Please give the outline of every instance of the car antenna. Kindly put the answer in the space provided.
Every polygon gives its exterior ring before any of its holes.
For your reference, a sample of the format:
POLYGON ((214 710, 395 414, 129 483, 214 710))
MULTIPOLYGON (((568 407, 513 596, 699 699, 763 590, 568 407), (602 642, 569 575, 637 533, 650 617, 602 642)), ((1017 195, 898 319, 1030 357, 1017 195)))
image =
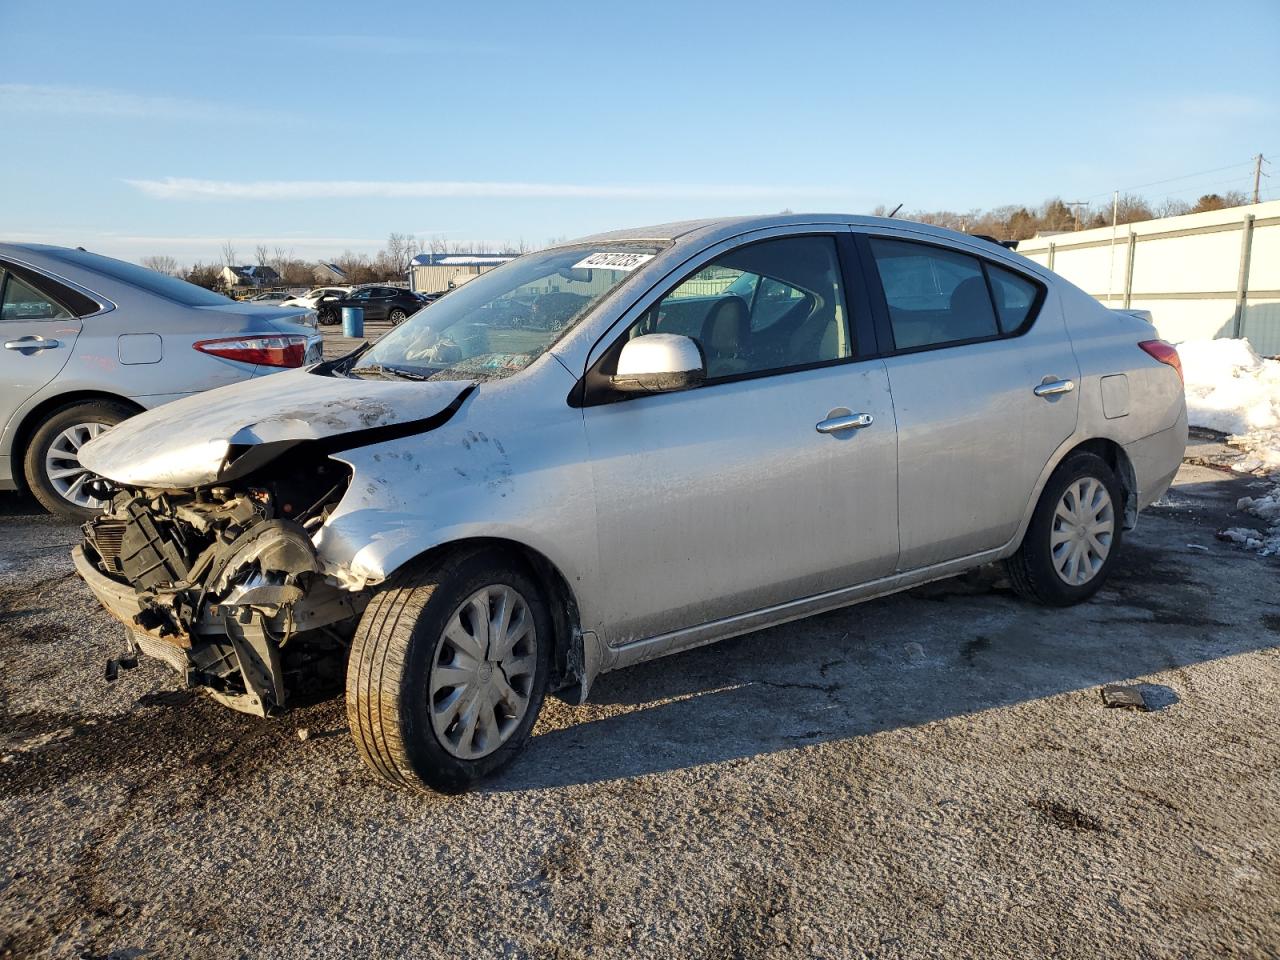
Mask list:
POLYGON ((903 206, 903 203, 899 203, 888 215, 890 219, 894 218, 903 206))

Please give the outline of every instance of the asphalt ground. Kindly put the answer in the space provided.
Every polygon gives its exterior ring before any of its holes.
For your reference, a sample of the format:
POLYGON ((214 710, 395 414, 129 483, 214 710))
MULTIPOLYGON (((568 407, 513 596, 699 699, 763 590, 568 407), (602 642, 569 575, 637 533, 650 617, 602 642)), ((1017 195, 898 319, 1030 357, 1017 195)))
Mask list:
POLYGON ((407 794, 381 786, 356 757, 340 700, 321 703, 272 721, 239 715, 178 686, 168 669, 150 660, 107 685, 102 665, 121 650, 121 628, 99 609, 67 558, 79 531, 17 496, 0 496, 0 950, 3 957, 1029 957, 1280 957, 1280 596, 1277 563, 1216 540, 1217 529, 1249 522, 1233 506, 1257 481, 1189 463, 1163 504, 1145 513, 1096 600, 1062 611, 1016 600, 995 568, 603 676, 584 707, 549 700, 522 759, 482 789, 457 797, 407 794), (1099 690, 1112 682, 1139 686, 1150 711, 1106 709, 1099 690))

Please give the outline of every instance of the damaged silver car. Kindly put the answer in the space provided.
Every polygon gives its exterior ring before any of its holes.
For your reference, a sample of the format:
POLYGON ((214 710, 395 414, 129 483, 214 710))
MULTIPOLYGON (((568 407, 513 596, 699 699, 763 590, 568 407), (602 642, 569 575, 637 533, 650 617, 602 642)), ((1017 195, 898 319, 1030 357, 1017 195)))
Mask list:
POLYGON ((994 243, 919 224, 845 216, 781 216, 682 223, 607 234, 527 255, 479 277, 347 357, 167 405, 117 426, 81 449, 110 506, 87 525, 76 568, 127 632, 126 665, 139 652, 166 660, 184 679, 237 709, 269 716, 344 686, 352 734, 368 766, 394 784, 456 791, 505 765, 524 744, 548 691, 581 701, 599 673, 1003 561, 1021 595, 1056 606, 1090 598, 1117 561, 1122 535, 1173 480, 1185 446, 1186 419, 1178 356, 1143 318, 1116 315, 1052 273, 994 243))

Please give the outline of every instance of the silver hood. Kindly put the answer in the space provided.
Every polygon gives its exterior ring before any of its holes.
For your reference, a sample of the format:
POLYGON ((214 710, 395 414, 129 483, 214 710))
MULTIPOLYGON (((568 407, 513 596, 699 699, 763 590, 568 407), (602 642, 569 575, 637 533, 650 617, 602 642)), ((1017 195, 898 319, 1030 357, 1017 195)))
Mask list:
MULTIPOLYGON (((366 435, 376 442, 379 429, 431 420, 456 406, 474 384, 469 381, 416 382, 371 380, 315 374, 305 368, 266 376, 186 397, 126 420, 80 448, 80 462, 93 472, 128 486, 179 488, 198 486, 230 478, 230 460, 248 447, 334 438, 346 434, 366 435)), ((353 446, 363 440, 353 437, 353 446)))

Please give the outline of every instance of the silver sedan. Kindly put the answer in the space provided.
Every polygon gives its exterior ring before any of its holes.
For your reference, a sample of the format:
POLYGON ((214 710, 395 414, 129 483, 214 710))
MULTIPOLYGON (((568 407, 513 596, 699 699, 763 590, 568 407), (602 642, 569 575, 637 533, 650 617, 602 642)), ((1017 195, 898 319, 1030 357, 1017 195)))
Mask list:
POLYGON ((83 250, 31 244, 0 244, 0 441, 0 491, 26 486, 49 511, 85 520, 106 504, 79 459, 79 447, 107 428, 140 411, 180 397, 320 359, 320 341, 311 311, 240 303, 173 277, 83 250))
POLYGON ((1185 446, 1186 418, 1178 355, 1142 318, 1114 314, 1059 277, 994 243, 914 223, 844 216, 782 216, 679 223, 601 235, 518 258, 453 292, 370 346, 331 362, 169 405, 114 429, 85 446, 82 460, 116 485, 109 507, 74 554, 80 573, 125 626, 129 649, 165 658, 187 681, 237 709, 269 715, 344 679, 351 729, 366 762, 391 783, 456 791, 509 763, 527 737, 547 691, 582 700, 599 673, 1003 561, 1020 595, 1053 606, 1092 597, 1121 556, 1122 535, 1173 480, 1185 446))

